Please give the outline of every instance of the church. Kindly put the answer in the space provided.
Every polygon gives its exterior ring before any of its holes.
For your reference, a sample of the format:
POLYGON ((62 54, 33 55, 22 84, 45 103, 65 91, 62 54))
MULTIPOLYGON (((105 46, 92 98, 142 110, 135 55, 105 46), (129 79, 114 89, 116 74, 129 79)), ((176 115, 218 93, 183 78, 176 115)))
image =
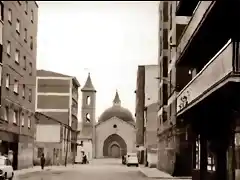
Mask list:
POLYGON ((136 146, 135 142, 136 136, 135 121, 131 112, 127 108, 122 107, 120 98, 117 90, 115 96, 113 99, 112 106, 107 108, 101 115, 97 122, 95 118, 96 104, 96 91, 94 87, 89 73, 87 80, 83 88, 81 89, 82 93, 82 106, 81 113, 82 125, 78 139, 82 147, 82 151, 84 151, 88 157, 89 161, 93 158, 119 158, 127 153, 136 152, 136 146))

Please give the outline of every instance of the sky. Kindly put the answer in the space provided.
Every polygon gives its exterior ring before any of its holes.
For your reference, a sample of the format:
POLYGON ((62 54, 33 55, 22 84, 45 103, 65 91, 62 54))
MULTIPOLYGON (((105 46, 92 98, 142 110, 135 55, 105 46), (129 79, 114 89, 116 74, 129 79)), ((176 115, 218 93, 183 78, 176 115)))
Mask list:
MULTIPOLYGON (((111 106, 116 90, 118 90, 123 107, 128 108, 134 116, 135 110, 135 96, 137 69, 138 65, 153 64, 157 64, 158 48, 158 1, 95 1, 81 1, 77 2, 71 1, 38 1, 39 6, 38 29, 38 37, 37 68, 75 76, 83 87, 89 71, 90 72, 94 86, 97 91, 96 108, 96 118, 98 118, 104 110, 111 106)), ((81 104, 79 107, 79 118, 81 121, 81 104)), ((81 103, 81 92, 79 98, 79 103, 81 103)))

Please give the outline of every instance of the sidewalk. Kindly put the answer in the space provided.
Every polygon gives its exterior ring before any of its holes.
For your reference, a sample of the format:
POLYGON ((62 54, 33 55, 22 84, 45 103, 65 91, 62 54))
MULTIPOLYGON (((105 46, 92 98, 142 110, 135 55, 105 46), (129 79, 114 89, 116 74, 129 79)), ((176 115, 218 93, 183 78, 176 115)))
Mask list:
MULTIPOLYGON (((41 166, 35 166, 28 168, 19 170, 15 170, 14 173, 15 176, 24 175, 28 173, 40 172, 42 171, 41 166)), ((64 165, 58 166, 46 166, 44 169, 44 171, 56 170, 60 170, 72 168, 75 166, 71 164, 69 164, 69 166, 68 164, 66 168, 64 165)))
POLYGON ((139 171, 147 177, 150 178, 161 179, 176 180, 190 180, 193 178, 189 177, 174 177, 169 174, 159 170, 156 168, 151 168, 145 167, 141 165, 139 167, 139 171))

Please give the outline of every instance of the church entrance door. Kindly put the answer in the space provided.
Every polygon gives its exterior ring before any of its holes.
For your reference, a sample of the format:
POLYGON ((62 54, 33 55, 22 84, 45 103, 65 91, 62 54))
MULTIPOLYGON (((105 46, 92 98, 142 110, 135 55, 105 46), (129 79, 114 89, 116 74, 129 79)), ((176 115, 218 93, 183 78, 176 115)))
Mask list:
POLYGON ((110 151, 111 157, 116 158, 120 158, 120 147, 117 145, 115 144, 111 146, 110 151))

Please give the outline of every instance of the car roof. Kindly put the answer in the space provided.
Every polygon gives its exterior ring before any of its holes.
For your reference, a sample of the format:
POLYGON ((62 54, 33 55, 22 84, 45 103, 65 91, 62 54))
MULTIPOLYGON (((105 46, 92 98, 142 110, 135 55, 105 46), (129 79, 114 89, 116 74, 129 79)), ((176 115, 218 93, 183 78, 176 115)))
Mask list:
POLYGON ((4 156, 0 156, 0 159, 6 159, 8 158, 4 156))

